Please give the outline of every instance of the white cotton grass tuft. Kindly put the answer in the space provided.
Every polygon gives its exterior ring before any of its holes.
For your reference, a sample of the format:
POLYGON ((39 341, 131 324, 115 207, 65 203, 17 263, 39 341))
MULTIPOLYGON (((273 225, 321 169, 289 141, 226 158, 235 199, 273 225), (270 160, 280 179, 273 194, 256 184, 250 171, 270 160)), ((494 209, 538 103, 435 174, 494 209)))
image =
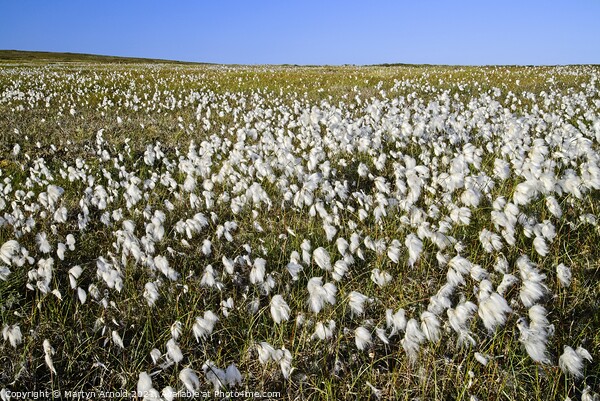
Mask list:
POLYGON ((3 244, 0 248, 0 259, 6 264, 10 266, 15 255, 19 252, 21 248, 19 244, 16 240, 9 240, 3 244))
POLYGON ((392 309, 386 309, 386 325, 388 329, 391 329, 390 337, 398 333, 405 330, 407 322, 404 309, 400 308, 394 313, 392 309))
POLYGON ((387 345, 389 344, 389 339, 386 333, 385 329, 379 327, 375 329, 375 332, 380 341, 387 345))
POLYGON ((308 282, 307 287, 309 294, 308 304, 312 312, 316 313, 320 312, 324 305, 325 296, 324 291, 322 285, 322 277, 312 277, 308 282))
POLYGON ((177 364, 183 360, 183 356, 182 352, 175 339, 171 338, 167 343, 166 345, 167 351, 167 355, 171 360, 177 364))
POLYGON ((325 232, 326 236, 328 242, 331 242, 335 236, 337 232, 337 228, 332 225, 326 222, 323 223, 323 228, 325 232))
POLYGON ((423 248, 423 244, 421 240, 415 235, 411 233, 407 235, 405 242, 409 255, 408 262, 409 266, 413 266, 418 260, 423 248))
POLYGON ((548 289, 544 282, 546 276, 540 273, 535 264, 529 260, 528 256, 522 255, 517 260, 516 264, 519 269, 522 281, 522 285, 520 291, 520 298, 523 304, 527 308, 529 308, 535 304, 547 294, 548 289))
POLYGON ((460 225, 468 225, 470 224, 471 216, 471 211, 469 208, 465 207, 455 207, 450 213, 450 218, 456 223, 460 225))
POLYGON ((475 281, 480 282, 489 278, 489 273, 479 265, 473 264, 470 271, 470 275, 475 281))
POLYGON ((522 302, 525 307, 530 307, 536 302, 543 298, 547 292, 547 288, 541 280, 523 280, 520 292, 520 298, 522 302))
POLYGON ((66 246, 66 245, 62 243, 58 243, 57 246, 57 255, 60 260, 63 261, 65 256, 66 246))
POLYGON ((438 291, 435 295, 431 296, 429 300, 429 305, 427 306, 427 310, 437 316, 441 314, 446 310, 452 306, 451 297, 455 289, 451 284, 445 283, 438 291))
POLYGON ((536 362, 547 364, 551 362, 547 354, 546 346, 548 338, 548 332, 547 328, 532 320, 530 325, 525 318, 522 317, 517 320, 517 327, 520 332, 519 341, 523 344, 528 355, 536 362))
POLYGON ((273 356, 273 360, 280 365, 281 372, 284 379, 288 379, 292 371, 293 371, 292 362, 293 357, 290 351, 284 348, 275 351, 273 356))
POLYGON ((288 379, 293 369, 291 364, 293 359, 290 351, 284 348, 280 349, 276 349, 268 343, 264 341, 255 345, 259 355, 259 361, 262 365, 272 361, 279 364, 282 374, 285 379, 288 379))
POLYGON ((158 286, 156 282, 149 282, 145 284, 144 289, 143 296, 146 300, 148 304, 150 307, 154 306, 156 302, 159 298, 160 296, 158 290, 158 286))
POLYGON ((545 202, 549 212, 557 218, 561 218, 562 216, 562 210, 557 200, 552 196, 547 196, 545 202))
POLYGON ((213 287, 217 288, 221 288, 222 284, 217 280, 215 276, 215 272, 212 266, 213 265, 208 264, 210 265, 205 266, 203 274, 200 283, 201 286, 206 287, 213 288, 213 287))
POLYGON ((592 362, 593 360, 593 358, 591 354, 584 348, 580 346, 574 351, 581 357, 587 360, 589 361, 587 362, 592 362))
POLYGON ((64 206, 59 208, 55 211, 53 216, 54 222, 59 223, 67 223, 68 211, 64 206))
POLYGON ((448 321, 451 327, 458 335, 457 341, 459 346, 470 346, 475 345, 475 341, 470 332, 469 327, 469 323, 478 308, 472 301, 460 302, 455 308, 449 308, 446 312, 448 317, 448 321))
POLYGON ((213 362, 209 360, 202 365, 202 369, 207 380, 209 383, 213 384, 214 392, 220 391, 220 388, 226 385, 226 376, 225 371, 217 367, 213 362))
POLYGON ((572 276, 571 269, 563 264, 564 263, 560 263, 560 264, 556 266, 557 277, 561 286, 564 287, 569 287, 571 284, 572 276))
POLYGON ((347 240, 342 237, 338 237, 336 240, 336 245, 337 249, 341 256, 344 256, 348 250, 349 246, 349 244, 347 240))
POLYGON ((243 377, 241 373, 237 367, 232 362, 227 368, 225 372, 225 383, 229 386, 234 386, 241 385, 243 382, 243 377))
POLYGON ((77 287, 77 295, 79 300, 82 305, 85 304, 85 303, 87 299, 87 293, 81 287, 77 287))
POLYGON ((47 234, 45 232, 41 232, 36 235, 35 239, 37 244, 40 251, 41 252, 46 254, 51 252, 52 249, 50 244, 47 238, 47 234))
POLYGON ((479 235, 479 239, 482 246, 487 253, 490 253, 494 251, 498 251, 502 249, 503 245, 501 239, 499 235, 491 231, 484 228, 479 235))
POLYGON ((475 352, 474 355, 475 359, 482 365, 486 367, 489 361, 489 356, 483 354, 478 352, 475 352))
POLYGON ((352 253, 358 255, 361 250, 360 247, 361 243, 361 239, 360 235, 355 232, 353 232, 350 237, 349 250, 352 253))
POLYGON ((57 289, 54 289, 50 292, 54 295, 60 300, 62 300, 62 296, 61 292, 57 289))
POLYGON ((330 320, 329 322, 318 322, 315 326, 315 331, 311 337, 312 340, 317 339, 324 340, 332 338, 334 330, 335 330, 336 324, 334 320, 330 320))
POLYGON ((499 294, 491 291, 491 283, 486 280, 480 284, 480 288, 478 313, 484 324, 484 325, 489 332, 493 332, 498 326, 505 324, 507 317, 512 311, 506 300, 499 294), (485 284, 490 288, 483 288, 485 284))
POLYGON ((198 390, 200 386, 200 382, 198 377, 192 369, 188 368, 185 368, 180 371, 179 378, 189 392, 194 392, 198 390))
POLYGON ((569 346, 565 345, 563 353, 559 358, 558 362, 561 369, 566 375, 570 375, 576 378, 580 378, 583 377, 584 359, 589 360, 587 361, 592 362, 592 357, 589 352, 581 347, 579 347, 575 350, 569 346))
POLYGON ((472 207, 476 207, 480 204, 481 194, 477 189, 473 188, 467 188, 462 194, 460 198, 461 202, 467 206, 472 207))
POLYGON ((589 385, 587 385, 582 392, 581 397, 581 401, 596 401, 600 398, 598 394, 593 391, 589 385))
POLYGON ((308 266, 311 262, 311 251, 312 247, 310 242, 308 239, 304 239, 300 246, 302 251, 302 257, 303 263, 308 266))
POLYGON ((537 235, 541 235, 542 236, 550 242, 552 242, 556 237, 557 236, 556 229, 552 223, 548 220, 544 220, 543 222, 535 226, 534 231, 539 234, 535 234, 537 235))
POLYGON ((436 343, 441 339, 441 323, 435 314, 428 311, 424 311, 420 316, 421 320, 421 330, 429 342, 436 343))
POLYGON ((83 271, 83 269, 78 265, 77 265, 68 270, 68 274, 71 288, 74 289, 77 287, 77 281, 81 275, 83 271))
POLYGON ((516 276, 507 273, 503 275, 503 278, 501 282, 496 289, 497 293, 503 296, 506 291, 520 281, 519 280, 516 276))
POLYGON ((309 295, 308 303, 311 310, 315 313, 319 313, 326 303, 333 305, 335 304, 336 300, 337 287, 332 283, 328 283, 322 284, 322 277, 313 277, 308 281, 307 288, 309 295))
POLYGON ((45 360, 46 364, 52 373, 57 374, 56 370, 53 364, 52 357, 55 353, 54 349, 51 345, 48 339, 44 339, 43 344, 43 349, 45 357, 45 360))
POLYGON ((112 339, 114 343, 114 344, 123 349, 125 348, 124 345, 122 338, 116 330, 113 330, 111 334, 112 335, 112 339))
POLYGON ((212 252, 212 244, 210 240, 209 239, 205 239, 202 244, 201 251, 202 249, 202 253, 206 256, 209 256, 212 252))
POLYGON ((326 271, 330 271, 332 266, 331 265, 331 259, 329 254, 326 249, 322 247, 317 247, 313 252, 313 258, 316 264, 322 269, 326 271))
POLYGON ((448 263, 449 266, 453 268, 462 275, 470 274, 473 264, 467 259, 459 255, 457 255, 451 259, 448 263))
POLYGON ((498 178, 503 181, 509 178, 510 176, 510 164, 506 161, 502 159, 496 158, 494 161, 494 165, 493 172, 494 176, 498 178))
POLYGON ((38 266, 39 266, 37 270, 30 270, 28 274, 28 279, 27 288, 34 290, 33 282, 35 281, 35 285, 42 293, 46 294, 51 292, 50 287, 51 281, 53 274, 54 258, 48 258, 46 259, 40 259, 38 262, 38 266))
MULTIPOLYGON (((152 380, 150 376, 147 372, 140 372, 139 375, 137 384, 136 388, 137 392, 137 396, 146 399, 147 395, 154 391, 152 380)), ((158 392, 155 393, 158 395, 158 392)))
POLYGON ((203 340, 211 334, 212 334, 215 325, 219 318, 210 310, 209 311, 205 311, 203 317, 196 317, 195 322, 192 328, 193 334, 197 341, 203 340))
POLYGON ((381 271, 380 269, 376 268, 371 271, 371 279, 374 283, 380 287, 384 287, 385 286, 390 282, 391 282, 392 278, 391 274, 386 271, 381 271))
POLYGON ((536 251, 540 256, 546 256, 548 253, 548 247, 543 237, 539 236, 538 236, 533 240, 533 244, 536 251))
POLYGON ((390 260, 395 263, 399 263, 400 257, 400 252, 399 242, 396 239, 395 241, 399 243, 397 244, 397 245, 393 243, 388 249, 387 251, 387 255, 390 260))
POLYGON ((234 260, 229 259, 225 256, 222 257, 222 262, 226 273, 230 275, 233 275, 235 270, 235 264, 234 260))
POLYGON ((250 273, 250 282, 253 284, 259 284, 264 282, 266 271, 266 260, 262 258, 258 258, 254 260, 253 266, 250 273))
POLYGON ((166 257, 160 255, 155 257, 154 258, 154 264, 157 269, 166 276, 169 280, 174 281, 178 280, 180 274, 174 270, 170 265, 166 257))
POLYGON ((361 316, 364 312, 364 304, 369 298, 357 291, 352 291, 348 297, 348 302, 351 312, 352 316, 361 316))
POLYGON ((408 321, 406 326, 405 335, 401 342, 402 346, 406 353, 408 357, 410 362, 413 364, 417 362, 419 352, 420 348, 420 344, 425 341, 426 338, 422 331, 419 329, 418 322, 413 318, 408 321))
POLYGON ((359 350, 363 350, 369 346, 372 342, 372 337, 370 332, 365 328, 361 326, 357 327, 354 332, 355 336, 355 343, 357 347, 359 350))
POLYGON ((337 288, 335 284, 330 282, 324 284, 322 288, 323 288, 325 297, 325 301, 331 305, 335 305, 336 301, 337 288))
POLYGON ((9 341, 10 345, 15 349, 22 341, 22 334, 19 325, 5 325, 2 332, 4 341, 9 341))
POLYGON ((162 354, 159 349, 155 348, 151 350, 150 354, 153 364, 157 364, 160 359, 162 356, 162 354))
POLYGON ((275 353, 275 349, 267 342, 262 342, 258 344, 257 345, 257 349, 259 357, 259 361, 262 365, 273 359, 275 353))
POLYGON ((8 267, 4 266, 0 266, 0 280, 5 281, 9 278, 7 277, 11 274, 11 270, 8 267))
POLYGON ((293 281, 297 281, 299 277, 298 276, 301 271, 303 271, 303 265, 299 264, 297 260, 291 260, 286 266, 286 268, 292 278, 293 281))
POLYGON ((273 296, 270 303, 270 309, 271 315, 276 324, 289 320, 290 310, 289 306, 281 295, 277 294, 278 295, 273 296))
POLYGON ((337 260, 334 264, 332 273, 332 278, 336 281, 341 281, 345 274, 347 273, 348 269, 348 263, 344 260, 337 260))
POLYGON ((165 401, 174 401, 177 393, 176 392, 171 386, 166 386, 166 387, 162 389, 161 394, 165 401))
POLYGON ((499 273, 506 274, 508 273, 509 267, 508 261, 506 259, 502 254, 498 255, 498 256, 494 265, 494 270, 499 273))

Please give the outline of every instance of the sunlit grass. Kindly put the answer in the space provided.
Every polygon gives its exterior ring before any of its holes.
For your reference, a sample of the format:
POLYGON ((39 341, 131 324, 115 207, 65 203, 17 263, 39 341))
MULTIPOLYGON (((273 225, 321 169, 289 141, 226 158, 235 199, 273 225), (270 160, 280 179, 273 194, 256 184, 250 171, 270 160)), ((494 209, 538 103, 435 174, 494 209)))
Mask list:
MULTIPOLYGON (((62 391, 136 389, 140 372, 150 372, 154 389, 183 389, 179 374, 186 366, 199 373, 202 390, 213 390, 201 367, 209 360, 222 370, 233 363, 243 375, 243 388, 253 391, 279 391, 287 399, 549 399, 578 399, 587 385, 598 392, 600 348, 598 221, 583 221, 582 216, 600 217, 598 189, 585 190, 580 198, 564 191, 557 197, 564 216, 552 216, 541 195, 520 206, 520 213, 538 223, 549 219, 557 231, 545 257, 536 251, 522 221, 517 224, 514 244, 488 254, 478 239, 482 229, 500 232, 490 220, 494 200, 502 196, 512 202, 516 185, 524 181, 516 160, 506 181, 494 178, 494 159, 510 158, 506 136, 511 124, 524 123, 522 151, 531 151, 531 138, 548 138, 574 128, 591 141, 588 153, 597 158, 599 146, 594 134, 600 107, 597 67, 480 67, 390 66, 354 67, 216 66, 101 64, 25 65, 0 66, 0 178, 10 180, 0 226, 0 244, 16 238, 36 260, 52 256, 55 263, 49 288, 59 290, 62 300, 52 293, 26 289, 29 266, 10 266, 11 274, 0 285, 0 313, 2 326, 19 324, 24 340, 16 348, 0 341, 0 388, 62 391), (529 314, 519 297, 520 282, 503 294, 513 310, 493 332, 487 331, 477 313, 467 323, 476 345, 460 348, 444 310, 440 315, 441 341, 420 343, 417 361, 412 364, 401 342, 404 332, 389 337, 388 345, 376 336, 375 328, 387 328, 386 309, 405 309, 407 319, 419 320, 447 279, 448 267, 437 258, 459 255, 484 268, 495 289, 504 276, 494 269, 499 255, 505 256, 511 273, 520 277, 515 264, 520 255, 527 255, 545 277, 548 292, 540 299, 555 330, 546 345, 551 364, 534 363, 522 345, 517 320, 529 314), (495 184, 471 210, 469 225, 454 224, 448 216, 456 205, 464 206, 461 188, 450 192, 430 178, 446 171, 452 158, 467 152, 467 142, 480 149, 481 167, 469 163, 467 175, 485 174, 495 184), (405 154, 429 169, 419 196, 408 208, 389 204, 379 220, 373 210, 382 191, 374 177, 384 177, 395 192, 384 197, 405 201, 408 191, 400 192, 395 175, 408 165, 405 154), (36 220, 31 232, 15 235, 21 228, 4 214, 34 204, 50 182, 65 189, 58 203, 68 209, 67 222, 58 224, 34 211, 26 213, 36 220), (164 237, 139 260, 123 250, 123 220, 133 221, 135 238, 141 239, 155 211, 165 211, 164 237), (341 258, 335 239, 361 237, 351 265, 340 281, 316 264, 313 251, 322 246, 335 262, 341 258), (328 186, 318 185, 311 205, 294 206, 296 191, 286 198, 285 191, 295 185, 301 189, 310 174, 316 171, 347 187, 347 198, 331 194, 328 186), (564 375, 557 363, 565 345, 585 347, 594 357, 580 380, 564 375), (445 250, 423 233, 422 251, 410 267, 405 236, 440 229, 442 220, 449 224, 444 234, 455 239, 445 250), (310 312, 307 285, 313 276, 338 286, 334 304, 325 302, 319 313, 310 312), (259 363, 257 347, 263 341, 292 354, 292 372, 286 380, 278 362, 259 363), (123 290, 111 289, 97 273, 97 258, 113 255, 122 275, 123 290), (274 284, 268 292, 250 280, 253 264, 241 262, 243 255, 252 261, 263 257, 274 284), (210 310, 219 317, 210 336, 197 342, 192 329, 197 318, 210 310), (168 364, 164 356, 174 322, 181 322, 183 334, 176 340, 184 360, 168 364), (165 256, 180 278, 174 282, 143 263, 143 257, 165 256), (190 238, 175 229, 177 222, 194 216, 203 212, 208 224, 190 238), (210 166, 194 161, 197 204, 191 206, 184 163, 209 154, 210 166), (275 323, 270 312, 271 297, 281 294, 291 310, 289 320, 275 323), (271 202, 246 200, 235 211, 230 200, 245 195, 253 182, 259 183, 271 202), (76 284, 88 296, 84 304, 69 284, 69 269, 76 264, 84 269, 76 284), (134 176, 139 178, 140 201, 130 208, 123 194, 134 176), (340 119, 317 122, 318 131, 300 123, 316 109, 340 119), (352 314, 347 299, 354 290, 368 297, 361 315, 352 314), (70 232, 76 237, 76 248, 59 261, 55 250, 70 232), (554 267, 561 262, 569 266, 573 276, 570 288, 561 287, 554 267), (332 337, 321 341, 314 336, 316 323, 336 322, 332 337), (110 189, 106 210, 92 203, 94 189, 99 185, 110 189), (358 351, 354 333, 364 326, 372 335, 372 344, 358 351), (144 295, 145 285, 160 279, 159 296, 152 308, 144 295), (54 348, 55 376, 44 361, 42 343, 46 338, 54 348), (53 250, 48 256, 39 252, 34 235, 47 232, 53 250), (370 279, 374 268, 390 273, 392 282, 381 288, 370 279), (207 265, 211 265, 223 290, 202 284, 207 265), (295 250, 303 267, 294 281, 286 268, 295 250), (425 135, 399 134, 404 121, 414 130, 422 120, 425 135), (146 164, 147 146, 162 150, 164 158, 146 164), (286 162, 300 167, 292 173, 276 158, 285 151, 295 156, 286 162), (78 228, 84 198, 90 217, 84 231, 78 228), (123 217, 106 226, 102 215, 121 209, 123 217), (232 220, 237 223, 230 242, 219 230, 232 220), (393 239, 399 239, 398 264, 387 253, 393 239), (226 274, 222 257, 237 260, 234 274, 226 274), (16 202, 15 189, 33 190, 33 197, 16 202), (328 241, 322 222, 326 221, 337 229, 332 241, 328 241), (311 242, 308 262, 301 259, 304 239, 311 242), (168 175, 176 185, 164 185, 152 175, 168 175), (443 129, 435 128, 434 116, 445 113, 443 129), (474 358, 475 351, 489 357, 485 367, 474 358), (69 177, 69 167, 85 174, 83 179, 69 177), (155 364, 150 355, 154 347, 163 355, 155 364), (368 240, 383 243, 383 249, 369 249, 368 240), (52 178, 43 173, 37 160, 42 158, 52 178), (357 135, 343 147, 341 138, 346 134, 357 135), (212 243, 209 255, 201 249, 206 239, 212 243), (234 306, 223 313, 223 303, 232 298, 234 306), (380 169, 377 165, 381 153, 389 158, 380 169), (122 338, 124 349, 114 341, 113 330, 122 338), (373 176, 358 173, 360 162, 373 176), (257 160, 272 168, 264 175, 257 160), (241 130, 248 137, 240 147, 241 130), (370 142, 361 150, 360 137, 370 142), (560 123, 550 121, 554 112, 560 123)), ((569 167, 578 171, 584 157, 570 159, 552 140, 548 157, 561 163, 552 174, 558 177, 569 167)), ((452 307, 466 300, 478 303, 479 282, 466 276, 466 283, 449 296, 452 307)))

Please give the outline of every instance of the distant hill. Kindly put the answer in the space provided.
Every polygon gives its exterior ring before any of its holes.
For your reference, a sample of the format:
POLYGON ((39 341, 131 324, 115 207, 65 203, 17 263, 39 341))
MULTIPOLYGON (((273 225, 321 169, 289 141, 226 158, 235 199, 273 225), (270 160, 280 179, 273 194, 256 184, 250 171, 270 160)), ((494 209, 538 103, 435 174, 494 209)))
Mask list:
POLYGON ((0 50, 0 62, 42 62, 46 63, 50 62, 63 63, 75 62, 102 63, 120 63, 127 64, 131 63, 158 64, 210 64, 159 59, 139 58, 111 56, 79 53, 69 53, 34 51, 6 50, 0 50))

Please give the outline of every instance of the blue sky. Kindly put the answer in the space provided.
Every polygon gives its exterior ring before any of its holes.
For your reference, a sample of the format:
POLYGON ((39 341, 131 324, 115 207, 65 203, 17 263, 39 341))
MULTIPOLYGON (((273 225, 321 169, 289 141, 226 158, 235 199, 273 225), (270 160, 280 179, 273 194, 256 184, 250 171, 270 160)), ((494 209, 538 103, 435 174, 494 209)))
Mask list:
POLYGON ((258 64, 337 64, 414 63, 475 65, 490 64, 565 64, 600 63, 600 0, 546 1, 532 0, 426 1, 333 1, 295 0, 263 1, 205 0, 144 1, 88 0, 0 0, 0 49, 9 49, 75 52, 223 63, 258 64))

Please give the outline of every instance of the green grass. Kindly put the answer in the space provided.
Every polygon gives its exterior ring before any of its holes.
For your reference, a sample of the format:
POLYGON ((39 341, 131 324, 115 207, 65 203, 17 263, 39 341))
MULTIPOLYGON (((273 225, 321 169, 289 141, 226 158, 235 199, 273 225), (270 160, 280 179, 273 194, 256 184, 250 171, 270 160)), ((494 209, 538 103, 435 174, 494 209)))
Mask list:
POLYGON ((58 52, 32 51, 12 50, 0 50, 0 63, 10 64, 15 63, 51 64, 58 63, 94 63, 129 64, 167 64, 178 65, 201 64, 208 64, 206 63, 201 63, 171 60, 146 58, 126 57, 66 52, 62 53, 58 52))
MULTIPOLYGON (((128 257, 123 265, 123 292, 111 291, 96 275, 96 258, 112 250, 119 224, 107 228, 98 220, 104 211, 90 206, 91 225, 82 233, 77 228, 78 204, 88 183, 63 178, 58 171, 84 158, 96 184, 108 185, 103 168, 117 181, 121 166, 146 181, 153 173, 142 161, 146 146, 158 142, 175 167, 193 140, 197 147, 214 135, 224 141, 226 151, 215 150, 210 173, 218 172, 237 135, 247 113, 271 107, 274 116, 260 118, 274 125, 283 118, 278 106, 293 114, 294 102, 305 110, 324 103, 337 106, 348 120, 365 116, 364 103, 402 97, 413 114, 426 108, 443 90, 456 99, 451 112, 463 112, 470 100, 499 88, 498 102, 519 117, 532 113, 534 105, 553 111, 529 97, 553 90, 562 97, 577 94, 600 67, 451 67, 406 65, 357 67, 223 66, 84 55, 0 51, 0 93, 15 89, 27 94, 47 84, 44 96, 56 93, 47 106, 43 97, 29 103, 26 97, 0 103, 0 179, 11 178, 13 188, 24 187, 36 159, 43 157, 55 183, 66 190, 61 202, 70 210, 68 222, 57 226, 51 242, 54 247, 71 232, 77 237, 77 249, 60 262, 56 256, 51 288, 59 288, 63 298, 24 289, 29 267, 13 268, 7 281, 0 281, 0 325, 20 324, 24 342, 14 349, 5 341, 0 343, 0 389, 134 390, 141 371, 156 372, 152 382, 157 390, 169 385, 180 389, 179 372, 187 365, 198 371, 208 358, 222 369, 234 362, 243 374, 245 390, 279 391, 284 399, 375 399, 368 383, 381 391, 381 399, 469 399, 472 395, 481 400, 579 399, 585 384, 598 391, 600 384, 600 304, 600 231, 597 226, 577 223, 582 213, 600 214, 598 190, 589 192, 580 200, 567 195, 559 199, 565 215, 560 221, 550 216, 541 200, 522 209, 529 216, 553 221, 558 234, 546 258, 533 252, 531 240, 518 232, 516 246, 503 250, 511 266, 520 254, 528 254, 546 276, 551 294, 544 301, 556 333, 547 345, 554 364, 548 367, 532 362, 518 340, 517 316, 527 316, 527 310, 517 303, 506 325, 489 335, 477 317, 470 323, 478 345, 473 349, 457 348, 453 331, 446 327, 440 343, 422 345, 418 364, 410 364, 397 336, 387 345, 377 342, 365 352, 357 351, 352 331, 368 319, 372 328, 385 326, 385 308, 405 308, 408 317, 417 318, 446 277, 446 270, 436 263, 436 246, 425 239, 423 253, 415 268, 406 267, 407 253, 403 247, 399 263, 367 249, 338 286, 337 304, 326 306, 317 317, 306 309, 306 281, 316 275, 333 280, 312 262, 293 282, 285 269, 292 251, 299 251, 304 238, 337 254, 336 245, 327 242, 318 217, 308 217, 308 207, 298 210, 283 202, 276 182, 261 181, 274 204, 268 211, 265 205, 246 206, 237 216, 217 195, 227 192, 232 198, 237 180, 216 183, 214 212, 219 218, 183 246, 172 228, 177 220, 193 216, 188 199, 177 199, 169 189, 160 186, 130 212, 120 196, 107 209, 123 208, 124 218, 135 222, 138 236, 144 234, 143 208, 162 209, 167 198, 176 208, 167 215, 165 240, 157 246, 157 254, 168 255, 170 264, 185 278, 185 285, 164 280, 156 306, 149 308, 143 296, 144 284, 158 276, 128 257), (236 266, 239 278, 221 277, 226 291, 202 287, 200 281, 206 264, 222 270, 221 258, 243 255, 245 243, 252 247, 252 258, 264 257, 277 283, 271 294, 283 294, 292 311, 289 322, 275 326, 269 312, 269 298, 248 282, 249 266, 236 266), (555 364, 564 344, 586 347, 594 357, 581 380, 567 379, 555 364), (154 347, 164 352, 174 321, 184 324, 179 344, 184 356, 182 363, 161 369, 152 363, 150 353, 154 347), (278 364, 259 364, 255 344, 262 341, 291 350, 293 356, 291 380, 283 380, 278 364), (77 284, 87 290, 92 283, 98 286, 101 296, 82 305, 68 285, 68 269, 77 263, 85 269, 77 284), (310 340, 315 326, 294 324, 298 310, 314 322, 336 320, 336 334, 328 341, 310 340), (220 317, 211 336, 198 344, 191 333, 194 319, 210 309, 220 317), (353 289, 375 299, 362 318, 351 317, 346 299, 353 289), (572 266, 573 284, 568 290, 560 287, 553 268, 559 261, 572 266), (216 238, 216 225, 233 220, 239 224, 232 243, 216 238), (368 279, 374 267, 391 272, 395 281, 381 289, 368 279), (57 352, 53 358, 58 375, 49 374, 42 349, 42 340, 48 339, 57 352), (207 104, 196 117, 199 99, 190 93, 207 94, 212 109, 210 129, 202 126, 207 104), (102 146, 114 160, 100 161, 97 156, 96 133, 103 128, 106 142, 102 146), (217 112, 235 104, 232 92, 244 99, 243 116, 217 112), (233 298, 236 304, 227 320, 219 313, 221 301, 233 298), (493 356, 485 368, 472 357, 475 350, 493 356), (117 329, 125 345, 123 351, 112 342, 111 331, 117 329), (209 238, 214 243, 211 255, 201 253, 202 240, 209 238), (265 232, 254 231, 252 209, 260 212, 256 220, 265 232), (258 313, 246 313, 252 301, 258 299, 258 313), (10 155, 15 142, 21 145, 20 156, 10 155), (130 102, 133 92, 142 99, 136 108, 130 102), (404 80, 411 85, 393 85, 404 80)), ((394 177, 391 163, 376 173, 373 156, 392 151, 417 156, 422 145, 412 142, 388 141, 374 155, 367 152, 343 154, 350 168, 330 158, 338 180, 347 181, 352 190, 374 195, 374 183, 357 175, 358 162, 364 162, 375 175, 394 177)), ((464 242, 464 256, 491 271, 496 254, 486 255, 476 238, 481 228, 493 229, 489 219, 491 204, 486 198, 473 212, 470 227, 453 227, 449 234, 464 242)), ((351 198, 343 206, 352 205, 355 211, 341 210, 340 217, 358 222, 364 238, 401 240, 414 229, 402 224, 403 210, 391 211, 378 225, 371 216, 359 223, 357 202, 351 198)), ((35 232, 52 232, 52 221, 38 217, 34 231, 18 239, 37 259, 35 232)), ((585 112, 599 113, 597 94, 570 117, 589 126, 585 112)), ((491 197, 510 196, 518 180, 513 177, 491 191, 491 197)), ((416 204, 425 211, 435 204, 443 215, 449 212, 441 199, 430 197, 416 204)), ((162 173, 173 169, 172 178, 182 185, 186 175, 162 163, 155 171, 162 173)), ((15 237, 11 227, 0 225, 0 244, 15 237)), ((484 153, 481 170, 492 176, 493 157, 484 153)), ((248 157, 234 167, 240 171, 252 165, 248 157)), ((348 240, 353 231, 346 226, 337 233, 348 240)), ((481 145, 475 127, 469 133, 477 147, 481 145)), ((474 301, 472 284, 461 295, 474 301)), ((511 289, 506 298, 518 299, 518 287, 511 289)), ((30 188, 37 196, 46 186, 35 184, 30 188)), ((289 176, 289 184, 303 185, 296 176, 289 176)), ((499 114, 483 120, 493 125, 499 114)), ((496 286, 503 277, 492 273, 496 286)), ((298 127, 288 128, 298 136, 298 127)), ((260 137, 251 145, 260 147, 260 137)))

